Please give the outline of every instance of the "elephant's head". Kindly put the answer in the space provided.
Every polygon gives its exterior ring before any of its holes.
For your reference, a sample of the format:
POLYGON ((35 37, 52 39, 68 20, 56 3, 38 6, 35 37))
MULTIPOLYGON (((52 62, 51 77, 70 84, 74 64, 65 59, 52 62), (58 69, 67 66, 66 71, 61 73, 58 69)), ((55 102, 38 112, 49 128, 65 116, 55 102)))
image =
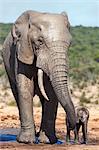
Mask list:
MULTIPOLYGON (((67 15, 63 14, 56 14, 38 13, 34 13, 28 12, 28 14, 23 14, 23 16, 19 18, 13 26, 12 31, 13 38, 14 40, 17 45, 17 53, 18 59, 24 63, 28 64, 32 64, 34 60, 34 54, 37 58, 36 66, 40 69, 41 69, 38 74, 38 76, 43 73, 41 72, 44 71, 49 77, 55 92, 59 101, 60 102, 67 113, 71 127, 72 128, 74 128, 75 122, 75 113, 73 105, 70 97, 69 94, 67 82, 68 70, 68 61, 67 52, 71 42, 71 36, 69 30, 69 23, 67 15)), ((47 100, 47 97, 44 91, 42 84, 42 82, 40 82, 40 87, 43 94, 46 98, 47 100)))

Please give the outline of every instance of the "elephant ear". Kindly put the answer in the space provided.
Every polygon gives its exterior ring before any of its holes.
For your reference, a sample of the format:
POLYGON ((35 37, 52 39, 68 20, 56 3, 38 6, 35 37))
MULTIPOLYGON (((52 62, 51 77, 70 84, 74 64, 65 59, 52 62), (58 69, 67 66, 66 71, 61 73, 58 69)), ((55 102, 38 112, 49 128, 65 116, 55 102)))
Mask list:
POLYGON ((28 64, 32 64, 34 59, 34 55, 30 40, 28 35, 29 27, 28 23, 26 24, 16 24, 18 23, 14 24, 13 25, 11 32, 13 39, 13 43, 16 45, 17 49, 17 56, 19 60, 23 63, 28 64))
POLYGON ((67 26, 67 27, 70 31, 70 22, 69 22, 67 13, 64 11, 62 13, 61 11, 61 16, 62 14, 65 18, 67 26))

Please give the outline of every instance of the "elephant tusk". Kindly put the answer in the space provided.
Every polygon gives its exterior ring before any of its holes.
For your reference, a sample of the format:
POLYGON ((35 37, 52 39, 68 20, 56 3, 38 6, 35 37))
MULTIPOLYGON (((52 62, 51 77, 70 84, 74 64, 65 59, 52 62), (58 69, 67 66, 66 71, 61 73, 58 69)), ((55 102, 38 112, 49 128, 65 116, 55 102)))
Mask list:
POLYGON ((11 31, 12 36, 15 38, 17 38, 17 36, 15 32, 15 24, 13 24, 11 31))
POLYGON ((17 39, 18 41, 18 36, 16 35, 15 28, 15 24, 13 24, 11 31, 11 36, 12 34, 14 44, 16 45, 17 39))
POLYGON ((44 89, 43 80, 43 71, 40 69, 38 69, 38 83, 40 90, 42 94, 46 100, 49 100, 44 89))

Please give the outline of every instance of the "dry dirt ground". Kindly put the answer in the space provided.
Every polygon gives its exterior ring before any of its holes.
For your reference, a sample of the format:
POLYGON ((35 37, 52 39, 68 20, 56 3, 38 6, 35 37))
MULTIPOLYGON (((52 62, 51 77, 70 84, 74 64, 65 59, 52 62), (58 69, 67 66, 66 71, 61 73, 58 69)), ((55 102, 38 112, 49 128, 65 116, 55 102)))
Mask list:
MULTIPOLYGON (((20 144, 16 142, 1 142, 0 145, 0 150, 2 149, 7 150, 44 150, 99 150, 99 106, 95 105, 97 106, 91 107, 89 107, 90 115, 88 126, 88 143, 87 145, 73 144, 69 144, 65 143, 61 145, 55 145, 57 144, 52 145, 48 144, 20 144)), ((17 134, 19 130, 19 124, 18 111, 16 107, 7 107, 9 106, 0 109, 0 130, 1 134, 17 134)), ((58 109, 58 113, 56 123, 56 131, 58 138, 65 141, 66 128, 65 125, 65 115, 64 111, 61 107, 58 109)), ((36 130, 40 129, 39 128, 41 116, 41 108, 39 107, 35 107, 34 110, 35 122, 36 126, 36 130)), ((72 135, 73 138, 73 133, 71 133, 72 135)))

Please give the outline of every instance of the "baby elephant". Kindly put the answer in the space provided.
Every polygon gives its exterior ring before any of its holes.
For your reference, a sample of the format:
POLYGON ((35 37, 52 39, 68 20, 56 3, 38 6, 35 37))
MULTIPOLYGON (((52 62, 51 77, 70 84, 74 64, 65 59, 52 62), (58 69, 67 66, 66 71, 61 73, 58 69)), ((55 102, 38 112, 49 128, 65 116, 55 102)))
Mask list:
MULTIPOLYGON (((79 107, 81 106, 75 108, 76 116, 76 126, 74 130, 75 140, 75 142, 78 142, 79 138, 79 130, 82 125, 83 140, 81 143, 84 144, 88 143, 87 142, 87 127, 89 116, 89 112, 87 108, 85 107, 79 107)), ((70 140, 70 130, 68 120, 68 118, 66 118, 67 128, 67 132, 66 141, 69 142, 70 140)))

